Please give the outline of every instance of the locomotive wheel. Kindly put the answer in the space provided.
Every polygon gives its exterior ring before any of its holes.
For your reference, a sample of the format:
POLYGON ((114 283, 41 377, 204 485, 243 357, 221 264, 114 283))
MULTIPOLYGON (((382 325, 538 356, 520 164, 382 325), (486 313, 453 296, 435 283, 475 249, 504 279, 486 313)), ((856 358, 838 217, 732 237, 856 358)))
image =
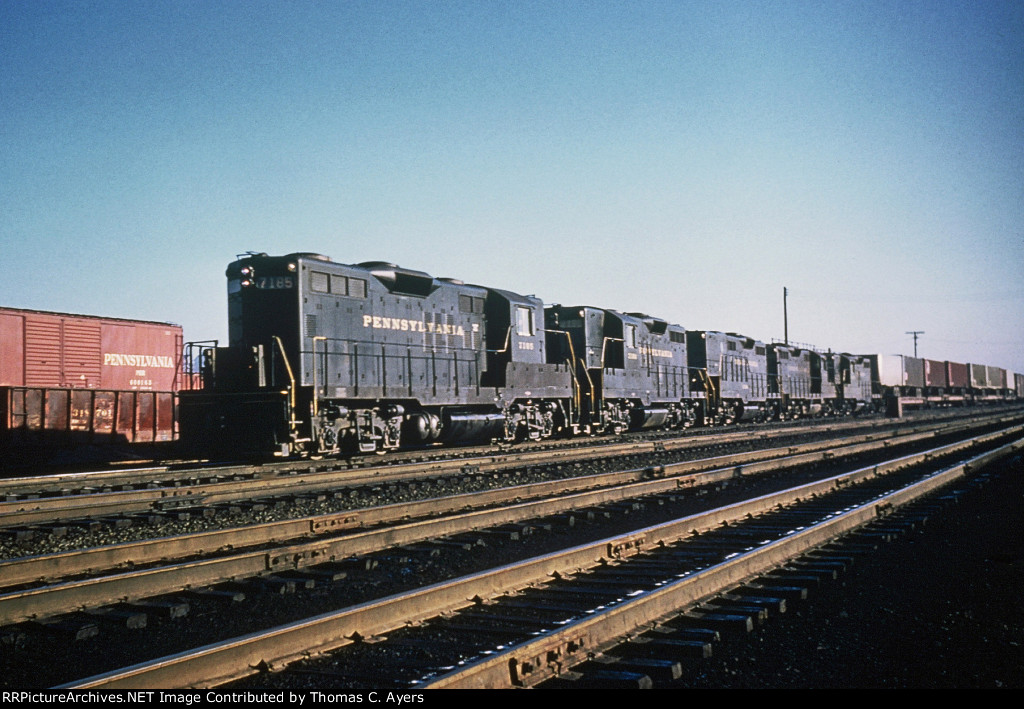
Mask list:
POLYGON ((624 406, 611 402, 607 402, 604 414, 605 420, 605 430, 614 435, 620 435, 628 429, 628 414, 627 410, 624 406))
POLYGON ((522 426, 520 426, 519 417, 517 414, 506 415, 505 424, 505 435, 504 440, 508 442, 522 442, 526 437, 522 426))

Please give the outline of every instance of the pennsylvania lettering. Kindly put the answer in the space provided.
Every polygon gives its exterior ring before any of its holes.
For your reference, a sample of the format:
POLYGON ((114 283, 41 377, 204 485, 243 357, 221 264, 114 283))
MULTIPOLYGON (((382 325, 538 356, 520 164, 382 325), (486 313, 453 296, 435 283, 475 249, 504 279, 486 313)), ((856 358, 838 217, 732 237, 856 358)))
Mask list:
POLYGON ((462 326, 405 319, 363 315, 363 326, 374 329, 386 329, 398 331, 406 331, 458 336, 465 336, 465 331, 462 326))
POLYGON ((136 354, 124 354, 104 353, 103 365, 108 366, 126 366, 140 368, 174 368, 174 362, 172 357, 168 356, 156 356, 136 354))

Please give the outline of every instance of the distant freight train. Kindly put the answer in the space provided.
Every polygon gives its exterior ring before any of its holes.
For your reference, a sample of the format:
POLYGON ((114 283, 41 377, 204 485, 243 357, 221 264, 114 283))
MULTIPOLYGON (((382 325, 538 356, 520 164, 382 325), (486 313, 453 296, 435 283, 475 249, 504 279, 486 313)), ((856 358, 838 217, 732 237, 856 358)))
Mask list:
POLYGON ((158 442, 176 439, 175 396, 181 385, 182 328, 172 324, 6 308, 0 308, 0 442, 10 445, 41 445, 118 442, 158 442))
POLYGON ((194 445, 295 454, 383 451, 438 442, 534 439, 565 435, 666 428, 876 411, 895 396, 934 404, 1024 398, 1024 377, 997 368, 894 356, 824 353, 789 345, 766 343, 731 333, 689 330, 648 315, 582 306, 545 306, 539 298, 428 275, 380 261, 346 266, 318 254, 300 253, 276 257, 260 253, 243 256, 227 267, 229 345, 203 351, 203 389, 180 394, 181 439, 194 445))

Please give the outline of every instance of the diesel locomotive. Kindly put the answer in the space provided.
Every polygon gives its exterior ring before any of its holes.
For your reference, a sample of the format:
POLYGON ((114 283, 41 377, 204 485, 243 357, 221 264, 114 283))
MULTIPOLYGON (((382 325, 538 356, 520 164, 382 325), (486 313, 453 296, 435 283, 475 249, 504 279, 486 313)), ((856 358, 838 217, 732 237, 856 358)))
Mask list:
POLYGON ((182 440, 206 446, 224 442, 250 450, 266 450, 268 445, 282 453, 372 452, 442 441, 549 437, 573 424, 580 405, 572 361, 549 362, 543 303, 537 298, 431 276, 383 262, 343 265, 316 254, 299 253, 281 257, 248 254, 228 267, 229 346, 206 349, 201 367, 203 389, 181 394, 180 425, 182 440))
POLYGON ((732 333, 688 330, 649 315, 582 306, 545 305, 539 298, 429 275, 383 262, 341 264, 319 254, 299 253, 281 256, 250 252, 227 266, 229 340, 226 346, 202 347, 199 360, 200 389, 179 394, 179 422, 182 441, 201 448, 272 452, 284 455, 378 452, 442 442, 538 440, 554 436, 721 424, 812 415, 839 415, 879 409, 887 392, 880 386, 880 357, 818 352, 785 344, 768 344, 732 333))

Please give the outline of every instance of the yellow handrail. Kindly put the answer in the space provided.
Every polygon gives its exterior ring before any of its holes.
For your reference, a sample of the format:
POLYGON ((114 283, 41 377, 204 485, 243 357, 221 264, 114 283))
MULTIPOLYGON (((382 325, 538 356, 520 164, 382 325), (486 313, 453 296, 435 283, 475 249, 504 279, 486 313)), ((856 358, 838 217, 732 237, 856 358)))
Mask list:
POLYGON ((279 336, 274 335, 273 338, 279 348, 288 373, 290 383, 289 386, 289 396, 291 424, 293 427, 296 422, 295 416, 296 400, 296 390, 294 374, 286 353, 282 342, 279 336))

